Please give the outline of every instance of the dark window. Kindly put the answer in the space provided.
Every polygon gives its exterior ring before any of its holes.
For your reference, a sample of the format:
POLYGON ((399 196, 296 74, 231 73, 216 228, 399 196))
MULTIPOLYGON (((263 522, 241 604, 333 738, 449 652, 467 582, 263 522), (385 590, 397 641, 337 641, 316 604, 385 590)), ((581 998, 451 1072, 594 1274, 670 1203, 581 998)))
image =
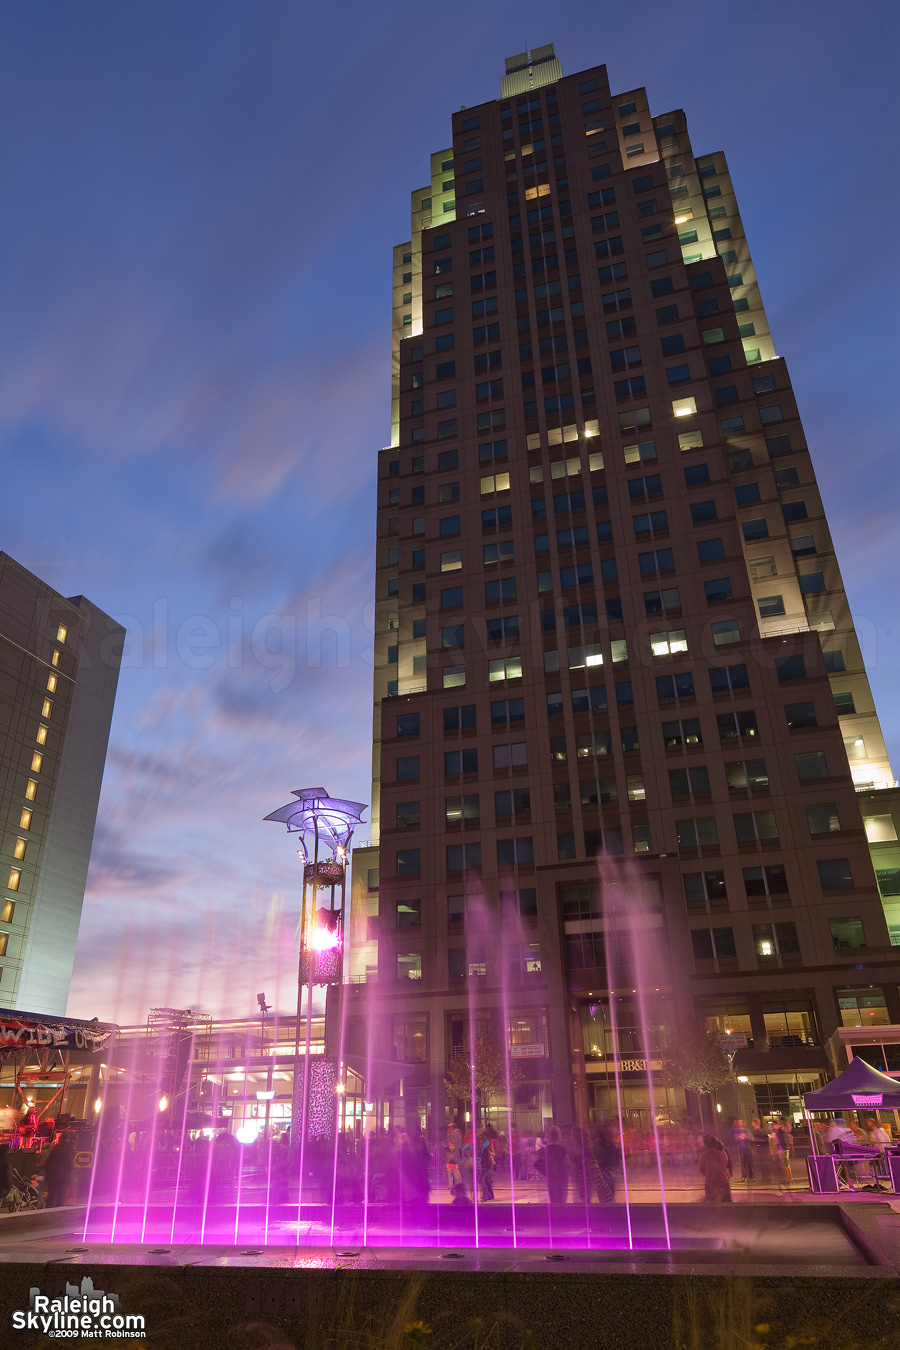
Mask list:
POLYGON ((780 683, 806 678, 806 670, 804 658, 800 655, 787 657, 776 658, 775 668, 780 683))
POLYGON ((445 733, 459 730, 476 729, 476 705, 464 705, 455 707, 446 707, 443 711, 443 724, 445 733))
POLYGON ((785 705, 785 714, 788 728, 792 730, 818 726, 814 704, 810 701, 785 705))
POLYGON ((396 820, 397 826, 402 828, 419 826, 421 819, 421 804, 417 801, 398 803, 396 807, 396 820))
POLYGON ((446 864, 448 872, 459 872, 465 870, 480 870, 482 865, 481 844, 468 844, 464 845, 450 845, 446 847, 446 864))
POLYGON ((412 714, 402 714, 397 716, 397 736, 418 736, 420 733, 420 714, 414 713, 412 714))
POLYGON ((717 723, 720 740, 756 738, 759 732, 755 711, 748 710, 743 712, 721 714, 717 714, 717 723))
MULTIPOLYGON (((817 867, 821 886, 823 890, 848 889, 853 887, 853 880, 848 858, 838 858, 840 859, 818 860, 817 867)), ((865 945, 861 943, 856 945, 865 945)))
POLYGON ((396 873, 397 877, 408 876, 418 876, 421 872, 421 853, 420 849, 397 850, 396 857, 396 873))
POLYGON ((730 578, 720 578, 703 582, 706 599, 708 604, 715 604, 732 599, 733 593, 730 578))
POLYGON ((826 758, 823 751, 813 751, 794 755, 799 781, 808 781, 829 777, 826 758))
POLYGON ((476 773, 478 769, 478 756, 476 747, 461 750, 445 752, 445 776, 457 776, 464 773, 476 773))
POLYGON ((678 674, 674 675, 657 676, 656 681, 657 694, 659 702, 673 701, 677 698, 694 698, 694 689, 693 676, 689 674, 678 674))
POLYGON ((491 722, 492 728, 523 723, 525 719, 524 704, 524 699, 518 698, 509 700, 495 701, 491 702, 491 722))
POLYGON ((710 784, 707 768, 703 765, 689 768, 670 770, 669 775, 671 796, 675 798, 683 796, 710 794, 710 784))
POLYGON ((725 557, 724 545, 721 538, 715 538, 702 541, 698 541, 696 546, 699 561, 704 562, 719 560, 725 557))
POLYGON ((710 482, 709 466, 705 463, 692 465, 684 469, 684 477, 686 486, 691 487, 710 482))

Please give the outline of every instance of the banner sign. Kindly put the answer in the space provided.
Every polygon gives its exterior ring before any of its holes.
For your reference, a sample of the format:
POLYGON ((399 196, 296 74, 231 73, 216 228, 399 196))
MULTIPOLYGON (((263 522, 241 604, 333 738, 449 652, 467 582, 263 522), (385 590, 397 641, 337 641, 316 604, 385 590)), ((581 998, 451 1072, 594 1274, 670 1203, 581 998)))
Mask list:
POLYGON ((882 1093, 857 1094, 851 1093, 852 1100, 855 1106, 860 1107, 882 1107, 883 1095, 882 1093))
POLYGON ((543 1043, 538 1044, 520 1044, 510 1046, 510 1058, 526 1059, 539 1058, 544 1057, 546 1052, 543 1043))
POLYGON ((100 1051, 108 1045, 114 1029, 106 1024, 87 1025, 61 1020, 44 1020, 14 1013, 0 1012, 0 1049, 45 1048, 100 1051))

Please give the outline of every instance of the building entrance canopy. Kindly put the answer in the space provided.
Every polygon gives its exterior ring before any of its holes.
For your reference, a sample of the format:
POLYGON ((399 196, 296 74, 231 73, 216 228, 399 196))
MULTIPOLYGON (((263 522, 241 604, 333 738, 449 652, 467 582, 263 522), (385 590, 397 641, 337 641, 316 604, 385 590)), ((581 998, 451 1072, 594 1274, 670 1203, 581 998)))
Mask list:
POLYGON ((838 1111, 871 1108, 900 1109, 900 1081, 880 1072, 856 1056, 847 1068, 831 1082, 823 1087, 805 1094, 803 1100, 808 1111, 838 1111))

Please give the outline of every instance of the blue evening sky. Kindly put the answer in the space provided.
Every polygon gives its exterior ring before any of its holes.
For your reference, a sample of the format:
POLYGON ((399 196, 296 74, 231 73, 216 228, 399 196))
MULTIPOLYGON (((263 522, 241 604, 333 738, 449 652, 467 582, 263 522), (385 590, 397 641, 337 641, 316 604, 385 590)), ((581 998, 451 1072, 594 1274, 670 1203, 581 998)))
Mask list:
POLYGON ((282 1007, 291 1006, 299 872, 290 840, 260 818, 309 783, 361 800, 369 799, 375 454, 389 435, 391 245, 408 237, 408 190, 427 181, 429 153, 448 143, 451 110, 498 96, 504 56, 554 40, 566 74, 606 61, 614 92, 645 84, 654 113, 685 108, 696 152, 727 151, 777 349, 788 360, 889 745, 897 762, 900 717, 894 696, 898 659, 896 400, 896 7, 813 1, 626 5, 487 3, 314 6, 282 0, 157 0, 153 2, 6 0, 0 18, 0 547, 65 594, 84 593, 129 628, 70 1005, 73 1015, 142 1019, 151 1003, 249 1015, 261 988, 282 1007))

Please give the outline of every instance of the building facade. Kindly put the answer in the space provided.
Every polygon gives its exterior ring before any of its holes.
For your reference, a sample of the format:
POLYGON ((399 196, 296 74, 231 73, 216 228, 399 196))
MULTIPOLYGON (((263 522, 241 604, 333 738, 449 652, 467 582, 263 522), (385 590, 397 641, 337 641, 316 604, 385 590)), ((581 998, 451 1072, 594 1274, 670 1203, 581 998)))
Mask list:
MULTIPOLYGON (((508 59, 500 99, 452 114, 452 144, 432 157, 430 183, 412 193, 411 239, 394 250, 393 442, 379 454, 372 844, 355 852, 348 1033, 356 1052, 375 1036, 399 1066, 390 1089, 397 1111, 441 1124, 459 1109, 443 1079, 483 1032, 509 1059, 505 1094, 520 1128, 613 1112, 615 1066, 628 1118, 648 1122, 649 1073, 694 1019, 746 1039, 734 1067, 756 1110, 799 1110, 799 1094, 829 1072, 824 1046, 853 999, 879 999, 889 1023, 900 1019, 900 897, 888 862, 875 874, 866 831, 887 854, 898 834, 892 775, 786 365, 774 346, 724 152, 693 149, 682 110, 653 114, 643 88, 612 94, 603 65, 564 78, 552 47, 508 59), (624 918, 664 957, 653 971, 652 1007, 641 1006, 614 952, 624 918)), ((666 1089, 656 1113, 682 1111, 685 1098, 666 1089)))
POLYGON ((5 554, 0 552, 0 918, 0 1002, 5 1008, 57 1015, 65 1014, 125 632, 121 627, 84 597, 64 598, 5 554))

